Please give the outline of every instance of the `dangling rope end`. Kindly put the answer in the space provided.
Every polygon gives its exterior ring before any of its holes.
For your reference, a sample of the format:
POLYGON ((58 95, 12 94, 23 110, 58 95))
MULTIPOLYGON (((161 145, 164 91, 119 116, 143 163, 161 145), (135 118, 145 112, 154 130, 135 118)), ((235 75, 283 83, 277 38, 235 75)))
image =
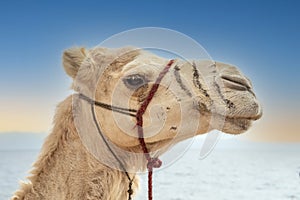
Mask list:
POLYGON ((133 194, 132 183, 133 185, 133 179, 130 179, 129 186, 129 190, 128 188, 127 192, 129 196, 128 195, 128 200, 132 200, 132 197, 131 197, 133 194))

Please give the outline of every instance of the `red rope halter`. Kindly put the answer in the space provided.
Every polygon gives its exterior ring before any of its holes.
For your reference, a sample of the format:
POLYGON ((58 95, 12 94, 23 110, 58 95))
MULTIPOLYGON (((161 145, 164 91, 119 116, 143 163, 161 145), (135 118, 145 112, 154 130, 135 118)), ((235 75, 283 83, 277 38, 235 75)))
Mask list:
POLYGON ((137 122, 136 123, 138 130, 139 141, 141 145, 144 154, 147 161, 148 177, 148 200, 152 200, 152 182, 153 168, 159 168, 162 164, 161 160, 157 158, 152 158, 149 153, 148 149, 144 140, 143 123, 143 115, 145 112, 149 104, 153 98, 158 89, 160 83, 163 78, 169 70, 171 66, 174 62, 174 60, 170 60, 163 70, 160 73, 154 84, 151 89, 146 99, 145 99, 137 112, 136 117, 137 122))

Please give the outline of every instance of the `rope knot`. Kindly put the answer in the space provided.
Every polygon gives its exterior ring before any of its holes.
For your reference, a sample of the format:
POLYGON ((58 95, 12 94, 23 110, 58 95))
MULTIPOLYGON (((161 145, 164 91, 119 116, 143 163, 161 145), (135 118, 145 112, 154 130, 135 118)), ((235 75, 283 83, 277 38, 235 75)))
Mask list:
POLYGON ((147 167, 150 171, 154 168, 158 168, 161 167, 162 163, 162 161, 160 159, 156 158, 151 158, 148 160, 147 167))

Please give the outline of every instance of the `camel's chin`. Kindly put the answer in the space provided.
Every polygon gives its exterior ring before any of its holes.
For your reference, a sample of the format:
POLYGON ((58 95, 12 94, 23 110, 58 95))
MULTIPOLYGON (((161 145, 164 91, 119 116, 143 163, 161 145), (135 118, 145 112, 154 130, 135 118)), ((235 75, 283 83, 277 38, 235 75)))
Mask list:
POLYGON ((223 127, 221 131, 226 133, 229 134, 239 134, 243 133, 248 130, 251 126, 253 121, 253 119, 245 118, 230 118, 226 117, 223 127))

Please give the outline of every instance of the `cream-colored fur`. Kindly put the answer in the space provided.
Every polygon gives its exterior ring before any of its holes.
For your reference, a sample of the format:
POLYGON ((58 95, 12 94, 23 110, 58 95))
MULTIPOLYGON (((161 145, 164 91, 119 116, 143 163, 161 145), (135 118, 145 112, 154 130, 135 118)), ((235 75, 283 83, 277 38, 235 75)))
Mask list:
MULTIPOLYGON (((42 199, 56 200, 71 199, 75 200, 92 199, 107 199, 111 200, 120 199, 125 199, 127 187, 127 177, 120 171, 111 169, 103 165, 92 156, 90 154, 82 144, 74 126, 71 106, 72 98, 68 96, 58 107, 54 122, 55 125, 53 131, 48 137, 45 142, 42 150, 38 159, 34 165, 34 169, 31 173, 31 177, 29 177, 30 183, 22 184, 21 190, 17 191, 13 199, 35 200, 42 199)), ((134 188, 137 188, 138 179, 135 177, 134 188)), ((135 175, 131 174, 132 178, 135 175)))
MULTIPOLYGON (((201 62, 193 63, 201 68, 201 77, 195 78, 195 71, 190 63, 177 60, 175 66, 166 76, 151 104, 160 105, 159 109, 167 114, 166 118, 153 119, 148 109, 144 116, 145 126, 145 140, 150 151, 156 156, 160 155, 172 145, 198 134, 202 134, 214 129, 218 129, 228 133, 235 134, 243 132, 249 128, 252 120, 258 119, 261 115, 261 109, 254 95, 250 81, 241 74, 235 67, 223 63, 201 62), (187 92, 182 85, 181 87, 175 70, 179 72, 184 83, 194 85, 187 92), (192 130, 192 119, 200 121, 199 126, 192 130), (164 120, 163 127, 157 127, 153 120, 158 123, 164 120), (159 130, 156 135, 151 135, 155 128, 159 130), (181 115, 188 120, 183 125, 181 115), (211 118, 215 120, 211 125, 211 118)), ((97 145, 97 141, 91 140, 90 145, 96 148, 97 155, 91 155, 90 149, 85 148, 87 144, 78 133, 78 128, 88 129, 93 123, 88 117, 89 105, 85 102, 79 101, 78 105, 73 103, 77 94, 74 94, 58 105, 54 121, 54 127, 44 144, 38 159, 35 163, 28 183, 23 183, 20 189, 14 195, 13 200, 72 200, 95 199, 102 200, 127 200, 128 180, 124 172, 111 168, 100 162, 99 158, 110 157, 101 145, 97 145), (88 122, 80 125, 85 127, 79 127, 75 122, 77 117, 74 113, 74 105, 87 114, 88 122)), ((76 92, 83 93, 99 101, 107 103, 118 103, 122 104, 122 100, 130 93, 129 104, 130 108, 138 109, 151 87, 144 87, 132 91, 126 87, 121 79, 131 74, 143 74, 149 81, 149 86, 153 83, 162 69, 168 61, 152 54, 132 48, 111 49, 97 48, 87 50, 83 48, 72 48, 63 54, 63 63, 66 73, 74 79, 73 88, 76 92), (115 93, 116 88, 123 92, 115 93)), ((136 127, 130 126, 129 134, 119 127, 111 111, 96 107, 96 114, 104 134, 114 145, 124 150, 137 153, 142 152, 136 134, 136 127)), ((145 164, 143 159, 120 154, 130 172, 132 166, 138 166, 137 169, 145 169, 145 164)), ((133 172, 129 175, 134 178, 133 191, 137 193, 138 179, 133 172)), ((128 117, 123 119, 133 125, 136 119, 128 117)))

